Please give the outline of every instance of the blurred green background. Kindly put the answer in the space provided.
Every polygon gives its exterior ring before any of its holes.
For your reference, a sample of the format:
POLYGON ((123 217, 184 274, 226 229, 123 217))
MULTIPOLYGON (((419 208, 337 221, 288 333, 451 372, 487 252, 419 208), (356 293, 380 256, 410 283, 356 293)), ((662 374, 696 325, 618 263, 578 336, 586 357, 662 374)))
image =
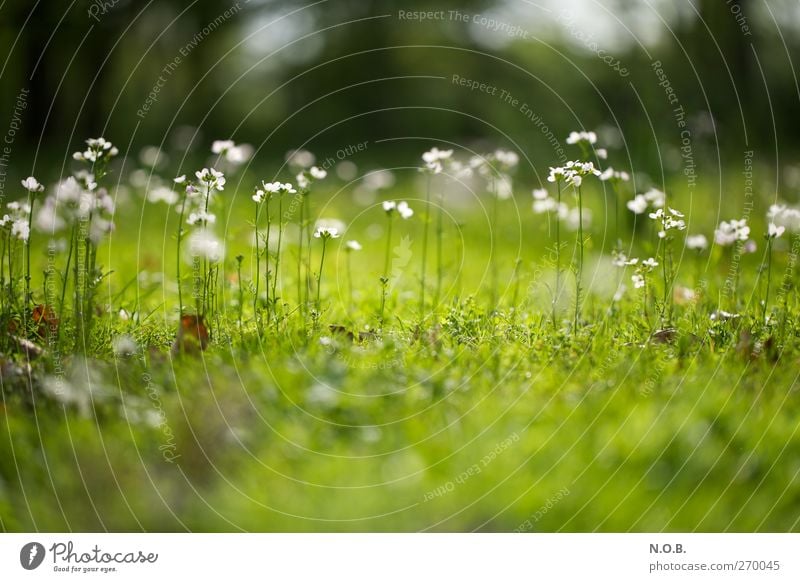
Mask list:
MULTIPOLYGON (((733 181, 720 187, 735 188, 743 150, 756 150, 756 164, 793 160, 800 139, 793 124, 798 105, 798 84, 793 65, 800 55, 800 8, 794 1, 706 0, 643 3, 623 0, 507 1, 332 0, 309 3, 270 1, 81 0, 70 3, 7 1, 0 5, 0 47, 6 56, 0 74, 3 89, 0 122, 12 119, 16 93, 29 89, 29 107, 14 145, 12 173, 28 175, 31 167, 45 179, 59 178, 60 162, 87 136, 105 135, 129 154, 152 142, 178 152, 206 151, 211 139, 231 138, 256 145, 258 169, 282 163, 285 150, 303 146, 324 157, 352 143, 370 141, 366 158, 382 165, 418 164, 418 153, 434 142, 450 141, 469 147, 504 145, 525 152, 523 176, 558 160, 552 139, 519 111, 526 102, 561 143, 569 129, 600 129, 603 142, 624 151, 617 163, 658 178, 665 172, 681 168, 680 135, 666 93, 651 65, 660 60, 687 119, 702 180, 718 181, 726 164, 734 164, 733 181), (452 83, 453 74, 499 88, 494 96, 452 83), (421 22, 400 15, 419 10, 439 12, 421 22), (138 116, 161 77, 161 87, 149 110, 138 116), (425 137, 424 144, 412 139, 374 144, 380 139, 425 137), (516 107, 500 98, 503 89, 520 102, 516 107)), ((798 172, 791 168, 766 178, 771 186, 795 188, 798 172)))

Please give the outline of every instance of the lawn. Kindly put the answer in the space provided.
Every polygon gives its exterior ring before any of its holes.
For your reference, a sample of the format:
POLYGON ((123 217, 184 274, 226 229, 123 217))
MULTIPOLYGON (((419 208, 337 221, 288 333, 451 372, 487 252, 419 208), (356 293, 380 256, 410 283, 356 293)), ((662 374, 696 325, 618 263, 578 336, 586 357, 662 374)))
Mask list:
MULTIPOLYGON (((468 177, 453 155, 419 163, 426 171, 398 171, 396 184, 380 189, 304 172, 309 183, 258 184, 253 168, 231 170, 216 190, 211 173, 176 184, 161 178, 175 200, 154 203, 154 185, 120 187, 124 179, 113 166, 91 167, 116 204, 104 210, 117 225, 95 237, 69 236, 71 227, 32 230, 31 296, 22 291, 27 246, 5 228, 4 247, 14 260, 3 267, 2 413, 0 417, 0 523, 4 531, 796 531, 800 522, 797 281, 793 208, 772 211, 764 199, 743 225, 717 224, 741 217, 742 201, 731 201, 720 216, 711 213, 701 192, 677 176, 663 186, 667 199, 646 201, 647 210, 638 214, 627 205, 641 189, 625 179, 559 176, 532 184, 516 179, 502 190, 517 163, 495 152, 468 177), (706 234, 708 244, 687 248, 688 235, 706 234), (35 305, 52 306, 53 316, 36 319, 35 305), (584 223, 575 220, 578 203, 585 204, 584 223), (386 201, 408 201, 410 214, 386 201), (185 222, 202 210, 216 215, 185 222)), ((54 189, 34 199, 34 216, 54 189)), ((78 189, 102 199, 83 177, 78 189)), ((86 217, 71 222, 78 233, 86 217)))

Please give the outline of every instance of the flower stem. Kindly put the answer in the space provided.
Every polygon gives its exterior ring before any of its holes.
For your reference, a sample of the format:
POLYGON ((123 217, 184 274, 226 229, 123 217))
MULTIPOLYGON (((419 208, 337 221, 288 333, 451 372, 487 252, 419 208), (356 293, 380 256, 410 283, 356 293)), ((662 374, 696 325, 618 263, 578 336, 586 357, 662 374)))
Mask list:
POLYGON ((176 271, 179 300, 179 316, 182 316, 183 310, 181 276, 181 248, 183 224, 186 202, 186 194, 184 193, 179 216, 179 221, 177 235, 176 266, 176 271))
POLYGON ((28 217, 28 237, 25 242, 26 256, 25 292, 23 301, 26 307, 28 306, 32 298, 30 285, 31 277, 31 249, 32 227, 33 205, 34 200, 31 190, 28 193, 28 205, 30 211, 28 217))
POLYGON ((277 282, 279 273, 280 257, 282 242, 283 229, 282 214, 282 197, 279 198, 278 219, 278 238, 274 263, 275 269, 272 279, 272 299, 275 319, 277 327, 277 282))
POLYGON ((579 216, 578 227, 578 236, 579 248, 578 263, 576 273, 576 295, 575 300, 574 329, 577 330, 579 321, 579 317, 581 306, 581 284, 583 268, 584 254, 583 216, 582 205, 582 192, 580 186, 577 187, 579 216))
POLYGON ((322 253, 321 255, 319 271, 317 275, 317 290, 316 305, 317 313, 321 315, 321 282, 327 243, 327 239, 323 237, 322 242, 322 253))
POLYGON ((260 280, 260 262, 258 226, 260 211, 260 204, 256 201, 255 206, 254 231, 255 237, 255 251, 256 271, 253 303, 254 317, 258 325, 258 312, 259 286, 260 280))
POLYGON ((429 173, 426 182, 426 207, 425 216, 423 222, 423 243, 421 263, 421 280, 419 305, 421 318, 424 314, 425 308, 425 296, 426 268, 427 258, 430 210, 431 177, 429 173))
POLYGON ((770 292, 771 274, 772 254, 772 250, 773 240, 770 236, 767 243, 767 278, 763 310, 763 314, 765 322, 767 317, 769 296, 770 292))
POLYGON ((379 317, 380 325, 383 326, 384 322, 384 315, 388 282, 391 253, 392 225, 392 213, 388 214, 387 244, 385 256, 384 271, 383 277, 381 278, 382 292, 379 317))

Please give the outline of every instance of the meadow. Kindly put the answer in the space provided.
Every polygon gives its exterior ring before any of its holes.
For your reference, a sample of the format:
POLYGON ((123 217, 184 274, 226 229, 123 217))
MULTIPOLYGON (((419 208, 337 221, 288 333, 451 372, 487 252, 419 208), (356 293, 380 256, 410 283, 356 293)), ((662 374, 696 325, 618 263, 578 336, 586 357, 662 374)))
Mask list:
POLYGON ((22 183, 3 220, 0 457, 0 524, 4 531, 797 531, 800 515, 797 367, 800 328, 796 261, 800 211, 758 191, 711 204, 712 192, 677 172, 658 185, 610 167, 616 154, 605 150, 593 132, 581 131, 566 137, 573 162, 538 162, 502 148, 486 154, 429 145, 414 167, 358 171, 350 161, 324 167, 308 151, 291 151, 277 176, 257 179, 252 148, 226 140, 213 143, 207 163, 191 170, 159 163, 159 151, 143 150, 132 168, 108 140, 91 140, 71 160, 73 174, 45 187, 32 177, 22 183), (536 184, 515 178, 520 165, 536 167, 536 184))

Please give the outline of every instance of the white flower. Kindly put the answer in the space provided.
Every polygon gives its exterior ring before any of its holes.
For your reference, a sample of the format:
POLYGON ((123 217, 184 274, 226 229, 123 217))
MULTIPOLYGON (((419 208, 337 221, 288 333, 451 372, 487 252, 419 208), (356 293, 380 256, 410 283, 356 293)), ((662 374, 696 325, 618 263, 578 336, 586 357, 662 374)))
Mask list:
POLYGON ((252 200, 259 204, 263 202, 267 197, 267 193, 263 190, 259 189, 256 189, 256 190, 252 197, 252 200))
POLYGON ((777 225, 773 223, 769 223, 768 227, 768 231, 767 238, 778 238, 783 235, 785 231, 785 227, 781 226, 777 226, 777 225))
POLYGON ((248 161, 253 156, 253 147, 248 144, 240 144, 228 149, 225 154, 225 160, 230 164, 236 166, 240 165, 248 161))
POLYGON ((466 165, 461 162, 457 160, 452 159, 448 161, 447 166, 448 172, 453 176, 458 179, 467 179, 473 176, 473 169, 468 165, 466 165))
POLYGON ((546 189, 534 189, 532 192, 533 198, 536 200, 543 200, 547 199, 549 195, 546 189))
POLYGON ((282 183, 277 181, 272 183, 262 182, 263 189, 268 193, 280 195, 281 194, 296 194, 296 191, 294 187, 291 183, 282 183))
POLYGON ((318 227, 314 233, 314 238, 320 238, 325 240, 338 238, 340 236, 337 228, 329 227, 322 227, 318 227))
POLYGON ((617 267, 625 267, 628 263, 628 259, 626 255, 622 252, 614 251, 612 255, 612 264, 617 267))
POLYGON ((747 241, 750 234, 750 229, 745 218, 740 220, 733 220, 729 222, 723 221, 715 231, 715 243, 723 246, 729 246, 738 241, 747 241))
POLYGON ((35 225, 39 231, 54 233, 63 229, 66 225, 65 221, 58 215, 56 199, 49 195, 45 200, 43 205, 39 207, 35 220, 35 225))
POLYGON ((645 197, 641 194, 637 194, 633 200, 628 201, 626 205, 629 210, 638 215, 643 214, 647 209, 648 203, 645 197))
POLYGON ((655 188, 651 188, 651 189, 644 193, 643 195, 645 199, 652 207, 657 208, 663 207, 665 203, 666 197, 665 193, 655 188))
POLYGON ((229 149, 234 147, 235 143, 231 140, 215 140, 212 144, 211 150, 213 154, 218 154, 225 153, 229 149))
POLYGON ((358 251, 362 250, 362 246, 358 241, 354 240, 349 240, 345 242, 345 247, 347 251, 358 251))
POLYGON ((453 155, 453 150, 440 150, 434 146, 433 148, 422 155, 422 159, 425 163, 427 169, 435 174, 441 173, 443 169, 442 161, 449 159, 453 155))
POLYGON ((35 177, 31 176, 22 181, 22 186, 30 192, 41 192, 44 190, 44 186, 37 181, 35 177))
POLYGON ((11 235, 23 241, 28 241, 30 233, 28 222, 27 218, 21 218, 13 221, 11 229, 11 235))
POLYGON ((555 199, 549 198, 541 199, 534 200, 533 205, 533 211, 537 214, 541 214, 551 212, 557 210, 558 205, 555 199))
POLYGON ((164 202, 168 205, 174 205, 178 200, 178 194, 170 188, 160 186, 150 191, 147 195, 147 200, 152 203, 164 202))
POLYGON ((494 152, 493 156, 500 166, 504 168, 507 171, 517 166, 519 161, 519 157, 517 153, 513 151, 499 149, 494 152))
POLYGON ((777 217, 782 214, 787 210, 787 206, 783 204, 772 204, 769 208, 767 215, 768 220, 773 221, 777 217))
POLYGON ((186 182, 186 175, 184 174, 175 178, 174 178, 173 182, 177 184, 182 184, 186 182))
POLYGON ((601 181, 606 181, 610 180, 627 182, 631 178, 627 172, 614 170, 612 167, 609 167, 598 176, 601 181))
POLYGON ((652 257, 642 261, 642 265, 646 267, 651 270, 658 266, 659 263, 653 258, 652 257))
POLYGON ((206 183, 209 188, 219 190, 223 190, 226 183, 226 179, 223 173, 212 168, 203 168, 202 170, 194 172, 197 178, 200 182, 206 183))
POLYGON ((599 159, 607 159, 608 154, 607 149, 603 148, 599 148, 594 151, 599 159))
POLYGON ((86 144, 88 145, 88 149, 82 152, 78 151, 73 154, 73 159, 80 161, 84 161, 92 163, 105 160, 106 161, 118 154, 118 149, 101 137, 99 138, 86 140, 86 144))
POLYGON ((631 276, 631 281, 633 282, 634 288, 639 289, 644 287, 645 285, 645 281, 644 277, 640 274, 636 273, 631 276))
POLYGON ((409 219, 414 213, 413 211, 405 201, 396 202, 394 201, 384 201, 382 204, 383 210, 390 215, 395 211, 404 219, 409 219))
POLYGON ((406 220, 413 216, 414 212, 405 201, 402 201, 397 204, 397 210, 400 215, 402 219, 406 220))
POLYGON ((502 174, 494 180, 491 181, 491 189, 493 194, 496 195, 499 200, 506 200, 511 198, 513 194, 513 188, 511 179, 508 175, 502 174))
POLYGON ((214 224, 216 221, 216 216, 212 213, 207 212, 204 210, 198 210, 198 211, 190 213, 187 219, 187 223, 190 225, 203 224, 214 224))
POLYGON ((214 262, 220 261, 224 255, 224 246, 222 242, 215 237, 213 233, 206 229, 198 229, 189 237, 188 246, 189 253, 194 257, 202 257, 214 262))
POLYGON ((309 171, 312 177, 316 180, 321 180, 327 177, 327 172, 323 169, 316 166, 312 166, 309 171))
POLYGON ((582 131, 578 132, 573 130, 566 139, 566 143, 572 145, 578 144, 582 142, 592 145, 596 143, 597 139, 596 133, 592 131, 588 132, 582 131))
POLYGON ((298 168, 307 168, 313 165, 316 159, 313 153, 307 150, 301 149, 296 150, 291 150, 287 153, 285 158, 289 165, 298 168))
POLYGON ((705 235, 701 234, 691 235, 687 236, 686 241, 686 246, 688 249, 702 251, 700 250, 705 250, 708 246, 708 241, 705 235))

